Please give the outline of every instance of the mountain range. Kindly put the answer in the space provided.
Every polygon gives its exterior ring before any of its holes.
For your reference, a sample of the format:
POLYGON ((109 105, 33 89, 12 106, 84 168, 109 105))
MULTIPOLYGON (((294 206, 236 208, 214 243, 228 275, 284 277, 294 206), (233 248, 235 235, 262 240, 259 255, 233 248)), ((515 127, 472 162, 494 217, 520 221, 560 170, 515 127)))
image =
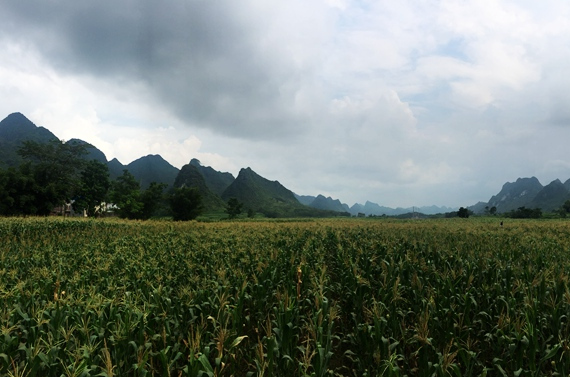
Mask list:
POLYGON ((539 208, 546 212, 550 212, 555 211, 561 207, 566 200, 570 200, 570 178, 563 183, 558 178, 544 187, 535 176, 530 178, 519 178, 514 182, 506 182, 499 193, 491 197, 487 203, 479 203, 470 208, 476 213, 482 213, 487 206, 487 210, 495 206, 497 213, 506 213, 517 209, 521 207, 532 208, 539 208))
MULTIPOLYGON (((117 178, 126 169, 137 179, 143 189, 148 187, 151 182, 165 183, 168 187, 179 187, 184 186, 195 187, 201 193, 206 210, 215 212, 223 210, 228 199, 234 197, 243 203, 245 209, 264 214, 268 217, 341 216, 353 215, 376 216, 397 216, 415 212, 429 215, 456 211, 458 208, 431 206, 426 207, 390 208, 368 201, 363 204, 356 203, 350 206, 335 199, 321 195, 313 196, 295 194, 278 182, 265 179, 249 168, 241 169, 236 178, 230 173, 217 171, 210 167, 202 166, 199 160, 193 159, 180 169, 173 166, 159 155, 146 155, 125 165, 115 158, 109 161, 103 152, 87 142, 77 139, 70 139, 68 143, 86 143, 88 153, 85 158, 107 164, 111 180, 117 178)), ((481 213, 495 206, 497 213, 505 213, 523 206, 530 208, 540 208, 544 211, 554 211, 570 198, 570 179, 563 183, 557 179, 544 187, 535 177, 517 179, 514 183, 506 182, 500 192, 487 202, 481 202, 469 207, 474 213, 481 213)), ((17 152, 19 145, 24 141, 47 142, 58 138, 51 132, 45 128, 37 126, 20 113, 13 113, 0 122, 0 169, 19 165, 23 161, 17 152)))
MULTIPOLYGON (((79 139, 71 139, 65 143, 85 144, 87 153, 85 159, 96 160, 107 165, 111 179, 115 179, 127 170, 133 175, 143 189, 147 188, 151 182, 164 183, 169 187, 187 186, 196 188, 201 194, 204 207, 207 212, 223 212, 228 199, 234 197, 243 204, 244 209, 263 214, 268 217, 316 217, 349 215, 324 208, 315 208, 301 204, 292 192, 276 181, 268 180, 255 173, 250 167, 241 170, 236 178, 230 173, 217 171, 210 167, 202 166, 199 160, 193 159, 179 170, 158 155, 148 155, 124 165, 115 158, 108 161, 104 153, 91 144, 79 139)), ((20 113, 13 113, 0 122, 0 169, 18 166, 23 161, 17 152, 22 141, 31 140, 41 143, 59 139, 52 133, 43 127, 38 127, 20 113)))

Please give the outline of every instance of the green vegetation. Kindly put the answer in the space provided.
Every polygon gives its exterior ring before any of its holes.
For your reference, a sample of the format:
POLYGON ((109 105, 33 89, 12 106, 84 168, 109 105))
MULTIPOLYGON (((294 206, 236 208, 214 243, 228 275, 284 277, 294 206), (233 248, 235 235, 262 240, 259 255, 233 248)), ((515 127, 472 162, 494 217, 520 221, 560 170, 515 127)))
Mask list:
POLYGON ((212 223, 30 218, 0 220, 0 375, 35 376, 362 376, 529 376, 570 374, 570 241, 568 223, 562 220, 508 220, 502 227, 496 219, 386 220, 361 219, 296 221, 292 220, 220 222, 212 223))
POLYGON ((223 211, 227 204, 216 194, 210 190, 204 177, 201 173, 198 167, 193 164, 187 164, 182 167, 174 182, 174 187, 179 188, 183 187, 194 188, 200 194, 204 212, 210 212, 223 211))
POLYGON ((84 169, 81 173, 80 186, 74 201, 73 206, 74 210, 77 212, 85 210, 89 217, 93 217, 97 215, 101 215, 101 204, 106 201, 108 192, 111 186, 111 182, 109 179, 109 174, 107 165, 96 160, 92 160, 87 162, 84 169))
POLYGON ((210 167, 205 167, 201 165, 200 161, 196 159, 192 159, 190 162, 190 165, 194 166, 198 171, 203 178, 208 188, 215 194, 221 197, 223 193, 231 184, 235 179, 232 174, 228 173, 219 172, 210 167))
POLYGON ((4 171, 0 170, 0 182, 2 194, 0 198, 0 207, 2 214, 9 215, 21 214, 26 215, 48 215, 56 206, 60 206, 69 201, 74 192, 76 192, 80 184, 78 175, 83 166, 85 149, 84 145, 65 143, 54 140, 48 143, 40 143, 33 141, 23 142, 18 152, 24 161, 18 168, 12 167, 4 171))
POLYGON ((146 190, 141 191, 140 184, 130 172, 125 169, 122 176, 119 176, 113 183, 109 197, 112 203, 114 203, 117 207, 116 211, 119 217, 130 219, 141 219, 145 220, 150 218, 160 205, 163 199, 163 194, 166 184, 153 182, 150 185, 146 190))
POLYGON ((236 198, 230 198, 228 201, 227 206, 225 211, 228 215, 230 220, 231 219, 235 219, 238 215, 240 215, 242 211, 243 203, 239 202, 236 198))
POLYGON ((470 215, 470 211, 466 208, 461 206, 457 212, 457 216, 461 218, 468 218, 470 215))
POLYGON ((562 218, 566 218, 568 214, 569 212, 570 214, 570 200, 568 200, 564 202, 564 203, 559 209, 559 214, 562 218))
POLYGON ((536 208, 532 209, 531 208, 527 208, 523 206, 524 207, 521 207, 516 210, 511 210, 510 212, 505 214, 506 217, 523 219, 528 218, 528 219, 533 218, 537 219, 542 217, 542 211, 540 208, 536 208))
POLYGON ((169 200, 174 221, 186 221, 196 219, 202 212, 203 208, 201 194, 196 188, 184 187, 174 188, 169 196, 169 200))
POLYGON ((234 198, 243 203, 244 207, 269 218, 323 217, 347 216, 349 213, 341 213, 334 211, 317 209, 306 206, 300 203, 292 192, 286 188, 277 181, 270 181, 262 177, 249 168, 241 169, 238 176, 233 182, 223 193, 222 198, 227 201, 234 198))

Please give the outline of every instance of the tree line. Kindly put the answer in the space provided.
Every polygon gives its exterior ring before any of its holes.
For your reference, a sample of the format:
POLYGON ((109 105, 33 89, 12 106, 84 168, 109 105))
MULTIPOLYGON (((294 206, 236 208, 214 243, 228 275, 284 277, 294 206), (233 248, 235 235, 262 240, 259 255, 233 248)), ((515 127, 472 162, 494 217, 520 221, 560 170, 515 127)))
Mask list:
POLYGON ((165 192, 167 184, 152 182, 146 190, 141 189, 140 184, 128 170, 114 180, 110 179, 107 165, 98 161, 85 159, 88 145, 79 142, 63 143, 57 139, 47 143, 24 141, 17 151, 24 161, 18 166, 0 170, 0 215, 9 216, 46 216, 51 214, 55 208, 71 205, 75 212, 84 213, 89 217, 102 216, 109 208, 121 218, 136 219, 148 219, 158 211, 167 212, 176 220, 190 220, 196 218, 203 210, 201 195, 196 189, 187 187, 173 188, 165 192))

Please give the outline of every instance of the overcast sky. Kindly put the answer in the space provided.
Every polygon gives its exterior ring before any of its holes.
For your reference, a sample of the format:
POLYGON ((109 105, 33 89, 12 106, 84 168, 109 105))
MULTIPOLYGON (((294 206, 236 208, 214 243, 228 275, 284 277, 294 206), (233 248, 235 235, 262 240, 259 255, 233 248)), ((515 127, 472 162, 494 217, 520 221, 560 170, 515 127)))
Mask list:
POLYGON ((563 0, 448 0, 369 0, 171 0, 90 0, 8 0, 0 2, 0 118, 20 111, 37 125, 46 127, 62 139, 79 138, 98 146, 110 160, 115 157, 125 164, 146 154, 160 154, 178 169, 195 157, 205 165, 237 175, 240 168, 249 167, 269 180, 277 180, 297 194, 333 196, 350 205, 368 200, 390 207, 432 205, 465 206, 488 200, 506 182, 535 175, 544 185, 559 177, 563 182, 570 177, 570 156, 567 145, 570 138, 570 2, 563 0))

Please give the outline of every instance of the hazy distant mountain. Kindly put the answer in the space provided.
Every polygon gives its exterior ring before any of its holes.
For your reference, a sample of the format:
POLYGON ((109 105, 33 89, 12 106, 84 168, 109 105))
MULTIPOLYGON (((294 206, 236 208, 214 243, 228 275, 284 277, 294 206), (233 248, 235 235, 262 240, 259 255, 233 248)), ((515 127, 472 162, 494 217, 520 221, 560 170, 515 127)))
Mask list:
POLYGON ((151 182, 165 183, 169 186, 172 186, 179 172, 177 168, 173 166, 165 160, 159 155, 147 155, 136 160, 127 165, 126 167, 129 171, 140 183, 141 189, 147 189, 151 182))
POLYGON ((492 207, 489 207, 487 202, 481 202, 481 201, 471 206, 466 207, 475 214, 481 214, 485 213, 486 207, 489 209, 492 207))
POLYGON ((189 164, 196 167, 203 177, 207 186, 211 191, 219 196, 221 196, 226 189, 231 185, 235 179, 231 173, 217 171, 210 167, 206 167, 201 165, 200 161, 196 159, 192 159, 189 164))
POLYGON ((300 195, 294 194, 296 199, 302 204, 313 208, 333 211, 338 212, 345 212, 350 213, 350 209, 348 205, 340 202, 340 200, 329 197, 325 197, 320 194, 318 196, 304 195, 300 195))
POLYGON ((308 206, 314 201, 316 197, 315 196, 307 195, 302 195, 294 194, 297 200, 302 204, 308 206))
POLYGON ((536 177, 529 178, 518 178, 516 182, 508 182, 504 184, 500 192, 489 200, 488 204, 489 208, 496 207, 498 213, 502 213, 517 209, 523 206, 528 206, 543 188, 543 187, 536 177))
POLYGON ((17 152, 23 141, 33 141, 43 143, 58 139, 55 135, 45 128, 37 126, 28 119, 22 113, 14 113, 9 115, 0 122, 0 167, 11 167, 19 165, 22 161, 17 152))
POLYGON ((382 216, 380 215, 394 216, 404 214, 412 211, 401 208, 396 208, 396 209, 379 205, 379 204, 368 201, 366 201, 364 205, 360 204, 355 204, 350 208, 351 214, 356 215, 359 213, 363 213, 367 216, 382 216))
POLYGON ((523 207, 531 209, 538 208, 545 212, 550 212, 555 211, 563 205, 566 200, 570 200, 570 179, 563 184, 558 178, 545 186, 540 183, 536 177, 529 178, 518 178, 516 182, 508 182, 504 184, 501 191, 487 202, 482 209, 480 205, 478 211, 472 210, 476 213, 484 213, 484 207, 492 208, 494 205, 497 209, 497 213, 505 213, 523 207))
POLYGON ((354 217, 360 213, 362 213, 368 216, 380 216, 384 215, 389 216, 400 216, 410 214, 410 216, 414 216, 414 214, 420 214, 429 215, 440 214, 458 210, 455 208, 444 206, 434 206, 410 207, 404 208, 400 207, 394 208, 384 206, 380 206, 379 204, 367 201, 364 205, 357 203, 350 208, 350 212, 354 217))
POLYGON ((174 183, 174 187, 191 187, 195 188, 200 192, 202 199, 202 203, 204 207, 204 212, 208 212, 223 211, 227 204, 216 194, 209 189, 205 180, 198 167, 190 163, 191 164, 184 165, 177 176, 174 183))
POLYGON ((350 208, 345 204, 341 203, 338 199, 335 200, 330 197, 326 197, 326 198, 322 195, 318 195, 308 206, 319 209, 335 211, 336 212, 349 212, 350 208))
POLYGON ((364 211, 364 207, 362 204, 356 203, 354 205, 350 207, 349 212, 354 216, 358 215, 359 214, 365 214, 364 211))
POLYGON ((570 200, 570 192, 560 180, 556 179, 544 187, 538 192, 531 202, 526 205, 527 208, 540 208, 546 212, 551 212, 560 208, 566 200, 570 200))
POLYGON ((459 209, 455 207, 441 206, 437 206, 433 205, 431 206, 427 206, 415 207, 415 212, 417 212, 428 215, 439 214, 441 214, 456 211, 459 209))

